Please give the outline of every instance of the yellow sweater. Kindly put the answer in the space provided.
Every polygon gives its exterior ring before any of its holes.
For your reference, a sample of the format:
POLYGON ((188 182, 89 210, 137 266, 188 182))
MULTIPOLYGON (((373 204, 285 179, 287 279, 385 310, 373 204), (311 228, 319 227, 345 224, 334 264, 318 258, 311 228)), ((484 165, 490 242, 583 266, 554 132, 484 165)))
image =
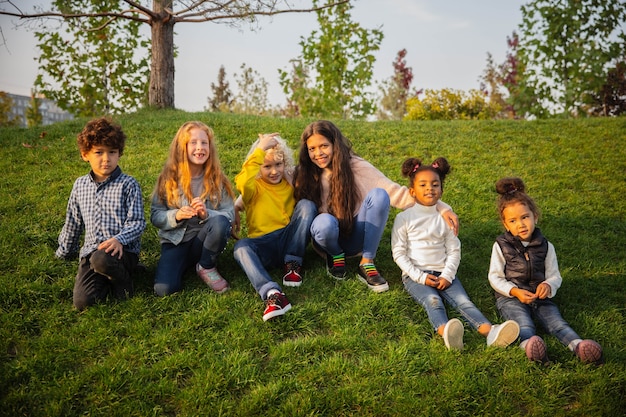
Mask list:
POLYGON ((283 178, 279 184, 270 184, 261 179, 258 175, 265 158, 265 152, 257 147, 244 163, 241 171, 235 178, 236 189, 241 193, 245 208, 248 231, 247 235, 251 238, 259 237, 285 227, 289 224, 295 206, 294 189, 292 185, 283 178))

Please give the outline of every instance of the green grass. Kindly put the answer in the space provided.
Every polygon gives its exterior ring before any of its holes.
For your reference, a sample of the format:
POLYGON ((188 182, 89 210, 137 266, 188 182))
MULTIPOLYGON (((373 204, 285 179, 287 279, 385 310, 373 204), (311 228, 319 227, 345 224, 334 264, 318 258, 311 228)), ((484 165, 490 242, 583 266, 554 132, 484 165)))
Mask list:
MULTIPOLYGON (((487 276, 491 246, 501 230, 495 210, 494 182, 502 176, 521 175, 542 210, 540 227, 555 245, 564 281, 556 299, 565 318, 581 335, 601 342, 607 363, 599 368, 583 365, 552 336, 545 337, 553 364, 547 369, 528 362, 520 348, 486 348, 483 337, 468 329, 463 353, 446 351, 441 338, 433 334, 425 313, 403 290, 399 272, 390 255, 390 227, 397 211, 393 210, 376 261, 392 287, 387 293, 375 294, 354 279, 338 283, 326 276, 322 260, 307 249, 305 282, 301 288, 286 290, 294 309, 274 322, 262 322, 263 304, 233 259, 231 241, 218 264, 233 290, 217 296, 189 273, 182 292, 162 299, 152 295, 152 278, 159 253, 156 229, 149 224, 144 234, 142 260, 149 270, 137 276, 135 298, 93 306, 80 314, 72 308, 72 286, 78 263, 55 260, 56 239, 64 221, 66 202, 75 178, 87 172, 88 164, 80 160, 74 139, 86 120, 77 120, 43 128, 0 130, 0 194, 0 416, 196 416, 201 415, 358 416, 503 416, 622 416, 626 402, 626 249, 626 118, 536 121, 389 122, 337 121, 358 152, 401 184, 400 165, 407 156, 447 157, 453 168, 445 186, 444 201, 451 204, 461 219, 462 260, 458 274, 472 299, 491 320, 499 322, 487 276)), ((232 180, 258 132, 280 132, 295 149, 307 121, 174 111, 146 112, 118 117, 129 139, 120 166, 140 182, 149 213, 149 196, 177 128, 187 120, 202 120, 216 131, 222 165, 232 180)))

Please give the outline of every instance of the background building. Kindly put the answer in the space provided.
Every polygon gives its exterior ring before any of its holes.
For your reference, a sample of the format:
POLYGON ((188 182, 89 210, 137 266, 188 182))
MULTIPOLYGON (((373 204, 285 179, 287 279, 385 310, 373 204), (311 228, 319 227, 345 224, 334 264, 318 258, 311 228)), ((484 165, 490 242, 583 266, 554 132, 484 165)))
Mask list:
MULTIPOLYGON (((54 101, 41 97, 39 99, 40 104, 39 109, 42 116, 42 125, 49 125, 61 121, 74 119, 73 115, 59 108, 54 101)), ((13 104, 11 111, 11 116, 17 116, 20 121, 20 126, 27 127, 26 110, 31 102, 31 97, 18 95, 7 93, 8 96, 12 98, 13 104)))

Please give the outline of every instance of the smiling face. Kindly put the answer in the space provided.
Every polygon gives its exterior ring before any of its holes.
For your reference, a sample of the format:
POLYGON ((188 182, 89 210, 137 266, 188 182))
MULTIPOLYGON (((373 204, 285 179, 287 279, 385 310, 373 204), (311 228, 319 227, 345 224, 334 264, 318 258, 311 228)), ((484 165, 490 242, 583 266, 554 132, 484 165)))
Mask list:
POLYGON ((108 178, 118 166, 120 155, 119 149, 115 149, 108 146, 100 145, 92 147, 88 152, 81 152, 81 156, 83 160, 89 162, 95 178, 96 182, 102 182, 108 178))
POLYGON ((187 152, 189 163, 191 168, 202 168, 205 163, 209 158, 210 154, 209 139, 207 133, 203 130, 199 128, 193 128, 189 130, 189 141, 187 144, 187 152))
POLYGON ((503 224, 507 231, 525 241, 530 241, 536 225, 536 214, 526 205, 520 202, 516 202, 510 205, 509 205, 503 209, 502 214, 503 224))
POLYGON ((266 155, 263 164, 260 168, 260 175, 262 180, 270 184, 276 184, 280 183, 283 177, 284 173, 284 161, 275 159, 270 156, 266 155))
POLYGON ((322 169, 330 169, 333 153, 333 145, 325 136, 318 134, 312 134, 306 141, 307 148, 309 157, 313 163, 322 169))
POLYGON ((431 206, 435 205, 442 195, 442 188, 440 178, 438 174, 431 170, 424 170, 416 173, 409 191, 419 204, 426 206, 431 206))

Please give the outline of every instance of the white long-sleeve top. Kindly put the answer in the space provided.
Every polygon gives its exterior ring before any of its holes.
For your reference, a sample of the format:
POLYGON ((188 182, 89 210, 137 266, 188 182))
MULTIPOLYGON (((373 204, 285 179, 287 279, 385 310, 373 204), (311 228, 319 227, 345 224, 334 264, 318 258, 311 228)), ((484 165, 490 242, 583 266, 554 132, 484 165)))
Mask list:
POLYGON ((434 206, 424 206, 420 204, 415 205, 397 214, 392 230, 391 239, 393 259, 402 271, 403 276, 407 276, 414 281, 425 285, 427 274, 422 271, 441 271, 441 276, 450 282, 454 280, 460 261, 460 256, 461 243, 434 206))
MULTIPOLYGON (((505 278, 505 258, 499 245, 496 241, 493 246, 488 277, 489 282, 492 288, 498 293, 511 299, 510 290, 517 287, 513 282, 509 281, 505 278)), ((545 282, 550 286, 551 290, 549 299, 555 296, 562 283, 562 278, 559 270, 558 263, 554 246, 548 240, 548 248, 545 260, 545 282)), ((528 242, 521 242, 526 246, 528 242)))

